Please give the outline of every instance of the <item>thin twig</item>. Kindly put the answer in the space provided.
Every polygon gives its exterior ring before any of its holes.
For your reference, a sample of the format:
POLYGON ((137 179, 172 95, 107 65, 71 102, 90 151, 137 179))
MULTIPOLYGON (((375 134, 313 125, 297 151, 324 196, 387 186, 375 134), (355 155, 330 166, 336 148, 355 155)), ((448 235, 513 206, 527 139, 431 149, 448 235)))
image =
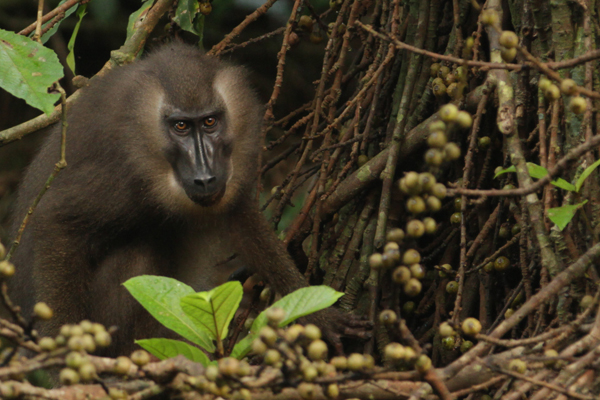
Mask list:
POLYGON ((547 175, 528 187, 519 188, 507 190, 500 189, 480 190, 457 188, 448 190, 448 195, 453 196, 459 194, 469 196, 523 196, 538 191, 551 181, 555 177, 561 173, 571 161, 577 160, 585 153, 600 145, 600 134, 593 137, 589 140, 572 149, 562 158, 557 162, 555 166, 549 170, 547 175))
POLYGON ((265 14, 273 5, 277 0, 267 0, 265 3, 250 14, 246 16, 246 18, 228 34, 206 54, 211 55, 218 55, 225 50, 225 49, 233 39, 237 36, 250 24, 255 21, 261 16, 265 14))
MULTIPOLYGON (((41 18, 41 24, 45 23, 57 15, 61 13, 65 13, 69 9, 84 0, 69 0, 64 3, 58 6, 53 10, 49 12, 41 18)), ((35 30, 38 23, 38 20, 19 32, 19 35, 24 35, 24 36, 28 35, 35 30)))

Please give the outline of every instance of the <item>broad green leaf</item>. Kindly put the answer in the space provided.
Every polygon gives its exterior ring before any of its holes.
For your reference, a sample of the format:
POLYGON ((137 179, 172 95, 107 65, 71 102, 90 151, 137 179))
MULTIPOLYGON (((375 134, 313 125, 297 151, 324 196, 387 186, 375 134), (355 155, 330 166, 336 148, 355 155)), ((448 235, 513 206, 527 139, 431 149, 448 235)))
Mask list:
POLYGON ((230 356, 240 360, 242 359, 250 352, 253 340, 259 336, 253 333, 248 333, 243 339, 236 343, 231 352, 230 356))
MULTIPOLYGON (((282 307, 286 312, 286 318, 278 325, 281 327, 285 326, 303 316, 308 315, 326 308, 334 304, 344 293, 338 292, 328 286, 323 285, 321 286, 312 286, 299 289, 287 295, 275 303, 270 307, 282 307)), ((247 355, 251 349, 252 342, 257 336, 261 328, 267 325, 266 309, 256 318, 247 336, 236 344, 232 351, 231 356, 236 358, 241 359, 247 355)))
POLYGON ((73 31, 67 47, 69 51, 68 56, 67 54, 66 60, 67 64, 73 73, 75 74, 75 66, 74 47, 76 38, 83 18, 86 14, 87 4, 83 4, 76 13, 79 19, 73 31))
MULTIPOLYGON (((529 162, 527 163, 529 175, 534 178, 539 179, 544 178, 548 173, 547 169, 534 163, 529 162)), ((557 179, 550 182, 553 185, 566 190, 571 191, 575 191, 575 186, 561 178, 557 178, 557 179)))
POLYGON ((53 51, 26 37, 12 32, 0 29, 0 87, 15 96, 24 100, 30 105, 41 110, 48 115, 54 110, 54 104, 61 96, 57 93, 48 93, 48 88, 56 81, 63 77, 63 68, 58 59, 57 55, 53 51))
POLYGON ((557 225, 561 231, 564 229, 574 216, 577 210, 587 203, 588 199, 578 204, 572 205, 567 205, 555 208, 548 209, 548 215, 549 219, 557 225))
POLYGON ((174 279, 166 277, 146 275, 142 275, 130 279, 123 284, 136 300, 155 318, 162 324, 185 338, 211 352, 215 351, 215 346, 209 336, 205 331, 198 329, 181 308, 180 301, 182 297, 194 293, 192 288, 174 279))
MULTIPOLYGON (((547 169, 534 163, 529 162, 527 163, 529 175, 533 178, 540 179, 548 175, 547 169)), ((565 190, 570 191, 575 191, 575 186, 561 178, 559 178, 550 182, 553 185, 565 190)), ((499 171, 495 174, 494 178, 506 173, 512 172, 516 172, 516 166, 511 166, 507 168, 499 171)))
POLYGON ((557 179, 550 182, 553 185, 562 189, 569 191, 576 191, 576 187, 572 184, 561 178, 557 178, 557 179))
MULTIPOLYGON (((280 307, 286 311, 286 318, 278 325, 281 327, 285 326, 299 318, 316 312, 326 308, 334 304, 344 293, 335 291, 331 287, 324 285, 318 286, 310 286, 299 289, 287 295, 275 303, 270 307, 280 307)), ((262 327, 267 325, 266 309, 256 318, 251 328, 251 332, 258 333, 262 327)))
MULTIPOLYGON (((59 27, 62 22, 78 9, 79 3, 66 11, 64 17, 52 26, 47 32, 43 34, 40 41, 44 44, 55 34, 59 27)), ((44 28, 53 22, 53 19, 42 25, 42 32, 44 28)), ((60 6, 68 0, 61 0, 57 6, 60 6)), ((32 32, 28 37, 32 37, 36 32, 32 32)))
POLYGON ((527 164, 528 170, 529 175, 534 178, 539 179, 540 179, 544 177, 549 174, 548 173, 547 169, 543 167, 533 163, 528 162, 527 164))
POLYGON ((499 171, 495 174, 494 179, 495 179, 501 175, 505 174, 506 173, 512 172, 516 172, 516 168, 514 165, 504 169, 503 169, 499 171))
POLYGON ((147 339, 137 340, 134 342, 161 360, 178 356, 178 355, 182 355, 192 361, 201 363, 202 365, 207 366, 210 361, 206 354, 199 349, 185 342, 177 340, 160 338, 155 338, 151 339, 147 339))
POLYGON ((127 34, 126 38, 128 41, 137 28, 137 24, 142 21, 143 21, 149 9, 153 4, 155 0, 145 0, 139 9, 130 15, 128 20, 127 31, 126 29, 127 34))
POLYGON ((194 25, 194 20, 199 10, 199 2, 196 0, 179 0, 179 2, 176 10, 176 14, 173 20, 184 30, 200 36, 200 33, 194 25))
MULTIPOLYGON (((278 325, 281 327, 285 326, 299 318, 316 312, 326 308, 334 304, 344 293, 338 292, 328 286, 323 285, 319 286, 312 286, 299 289, 287 295, 275 303, 270 307, 282 307, 286 312, 286 318, 278 325)), ((249 334, 235 345, 232 351, 231 356, 241 360, 251 349, 252 342, 257 336, 261 328, 267 325, 266 309, 256 318, 250 330, 249 334)))
POLYGON ((207 332, 213 340, 221 341, 227 336, 229 324, 238 308, 243 295, 243 289, 241 283, 237 281, 232 281, 219 286, 207 292, 200 292, 186 296, 181 299, 181 305, 182 309, 198 328, 207 332))
POLYGON ((575 185, 576 190, 574 191, 579 192, 583 184, 586 179, 593 171, 595 169, 600 165, 600 160, 598 160, 590 166, 585 169, 578 179, 575 185))

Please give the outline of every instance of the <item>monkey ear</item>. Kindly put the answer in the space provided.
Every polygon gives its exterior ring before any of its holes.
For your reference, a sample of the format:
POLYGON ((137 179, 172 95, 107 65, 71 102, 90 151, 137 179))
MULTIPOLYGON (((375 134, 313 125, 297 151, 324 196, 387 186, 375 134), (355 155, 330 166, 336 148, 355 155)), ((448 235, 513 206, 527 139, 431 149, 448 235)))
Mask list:
MULTIPOLYGON (((224 101, 230 116, 248 118, 255 114, 257 117, 261 112, 262 108, 256 92, 248 83, 250 74, 246 68, 235 66, 228 66, 217 71, 213 85, 214 90, 224 101)), ((259 121, 246 121, 250 123, 259 123, 259 121)))
POLYGON ((222 69, 217 71, 215 79, 215 85, 219 82, 225 82, 233 87, 234 86, 248 90, 248 85, 251 84, 252 78, 251 72, 246 68, 242 66, 228 65, 222 69))

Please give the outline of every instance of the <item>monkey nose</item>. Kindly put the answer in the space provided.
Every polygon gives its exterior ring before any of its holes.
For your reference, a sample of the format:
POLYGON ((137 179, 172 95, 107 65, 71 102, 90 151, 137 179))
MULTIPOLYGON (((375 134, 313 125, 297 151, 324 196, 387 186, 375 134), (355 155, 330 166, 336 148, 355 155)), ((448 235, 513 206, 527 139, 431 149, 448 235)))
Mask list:
POLYGON ((214 190, 216 187, 216 178, 214 175, 210 174, 205 174, 207 175, 202 175, 195 178, 194 179, 194 184, 206 192, 210 192, 214 190))

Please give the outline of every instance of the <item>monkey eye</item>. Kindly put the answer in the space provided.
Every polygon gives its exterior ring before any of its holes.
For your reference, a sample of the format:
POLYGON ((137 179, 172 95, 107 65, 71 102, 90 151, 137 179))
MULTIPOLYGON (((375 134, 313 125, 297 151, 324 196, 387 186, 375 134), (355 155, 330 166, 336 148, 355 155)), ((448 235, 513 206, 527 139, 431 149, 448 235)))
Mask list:
POLYGON ((203 119, 203 126, 206 128, 213 128, 217 125, 218 121, 216 117, 212 116, 210 116, 203 119))
POLYGON ((190 128, 190 126, 188 122, 184 121, 176 121, 173 125, 173 127, 176 132, 176 133, 181 134, 187 133, 187 132, 190 128))

